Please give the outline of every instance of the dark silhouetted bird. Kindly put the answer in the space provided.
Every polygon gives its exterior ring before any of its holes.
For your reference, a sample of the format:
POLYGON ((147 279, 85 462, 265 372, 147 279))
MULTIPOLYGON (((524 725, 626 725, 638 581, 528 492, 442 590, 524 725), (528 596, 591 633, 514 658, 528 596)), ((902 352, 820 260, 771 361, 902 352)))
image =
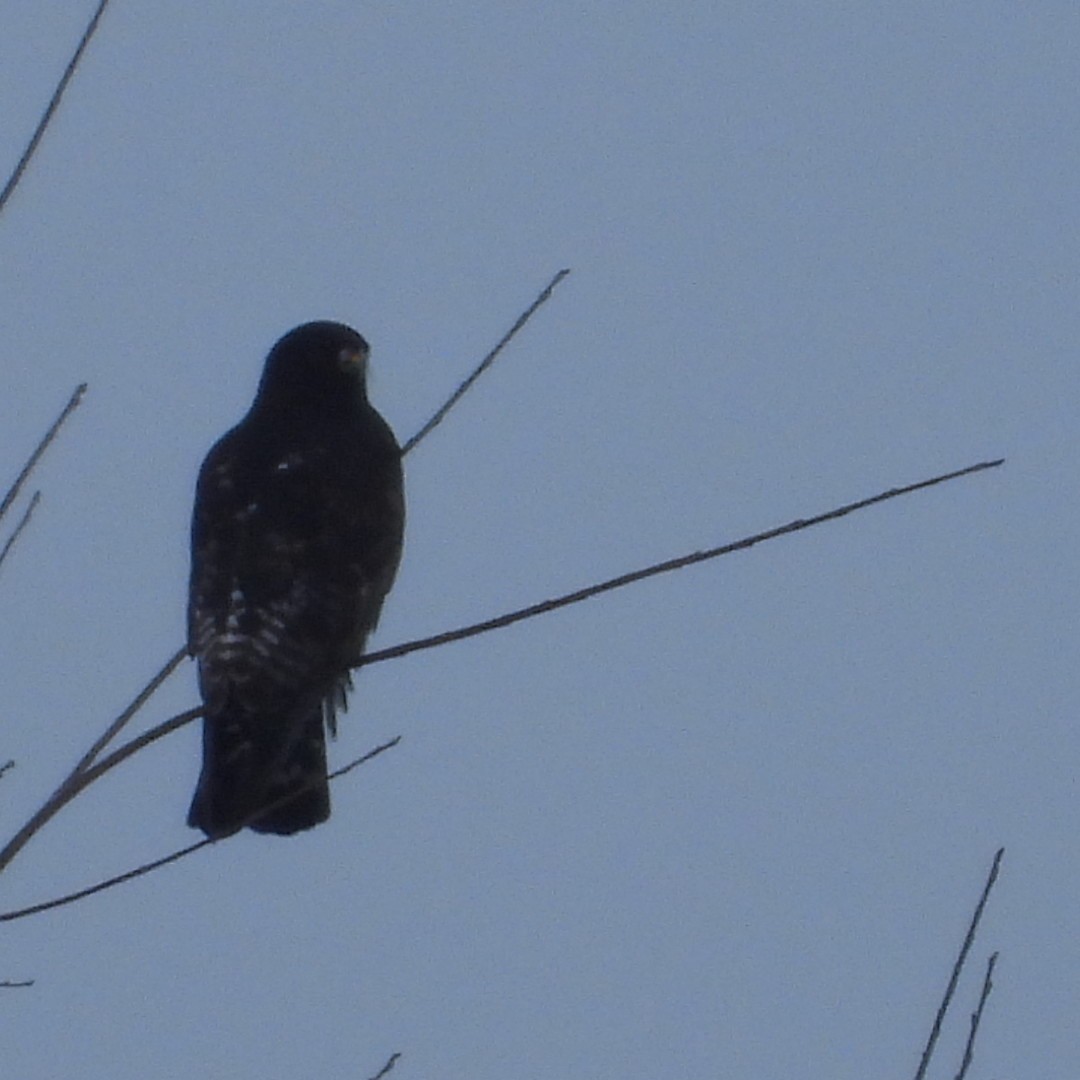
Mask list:
POLYGON ((351 675, 395 577, 402 547, 404 511, 401 451, 390 428, 368 401, 366 387, 367 342, 351 328, 334 322, 311 322, 289 332, 270 351, 253 405, 245 418, 212 448, 200 471, 194 508, 187 647, 196 660, 204 707, 202 770, 187 821, 213 838, 227 835, 246 825, 259 832, 290 834, 326 821, 330 812, 324 724, 334 729, 336 710, 344 706, 351 675))

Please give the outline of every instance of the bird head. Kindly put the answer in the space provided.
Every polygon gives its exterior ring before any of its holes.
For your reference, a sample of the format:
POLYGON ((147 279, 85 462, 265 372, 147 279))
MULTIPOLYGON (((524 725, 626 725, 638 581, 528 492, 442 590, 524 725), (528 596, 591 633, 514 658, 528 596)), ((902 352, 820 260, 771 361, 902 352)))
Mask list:
POLYGON ((366 380, 369 345, 359 333, 344 324, 327 321, 305 323, 289 332, 274 345, 267 358, 255 403, 255 407, 276 413, 300 412, 314 404, 321 412, 354 407, 357 401, 366 399, 366 380))

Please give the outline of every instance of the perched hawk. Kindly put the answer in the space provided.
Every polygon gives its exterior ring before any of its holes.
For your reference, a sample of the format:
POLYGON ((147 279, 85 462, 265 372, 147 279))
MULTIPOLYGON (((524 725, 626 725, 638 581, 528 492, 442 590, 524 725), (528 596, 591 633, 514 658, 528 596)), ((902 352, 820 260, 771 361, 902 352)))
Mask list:
POLYGON ((401 451, 390 428, 367 399, 365 380, 369 346, 357 332, 336 322, 313 322, 289 332, 270 351, 253 405, 244 419, 213 446, 200 471, 194 508, 187 648, 198 664, 199 685, 205 708, 202 769, 187 821, 211 837, 225 836, 246 825, 259 832, 290 834, 325 821, 330 814, 324 723, 333 730, 336 710, 344 706, 351 668, 361 656, 397 570, 402 546, 404 511, 401 451))

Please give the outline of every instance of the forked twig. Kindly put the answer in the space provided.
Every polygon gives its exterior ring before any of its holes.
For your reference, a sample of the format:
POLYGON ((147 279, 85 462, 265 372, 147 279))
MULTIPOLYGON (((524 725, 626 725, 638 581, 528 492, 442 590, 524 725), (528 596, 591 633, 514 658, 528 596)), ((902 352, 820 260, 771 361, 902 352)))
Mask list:
POLYGON ((186 654, 186 650, 179 650, 150 681, 127 708, 116 718, 37 811, 24 824, 0 852, 0 872, 2 872, 36 832, 84 789, 107 770, 101 768, 92 775, 87 774, 96 756, 175 669, 186 654))
MULTIPOLYGON (((116 718, 83 756, 73 770, 73 774, 80 773, 88 769, 102 751, 176 669, 187 655, 187 648, 180 648, 153 677, 127 708, 116 718)), ((0 870, 4 864, 0 852, 0 870)))
POLYGON ((102 758, 83 772, 80 777, 84 782, 80 786, 87 786, 140 750, 168 734, 203 716, 203 707, 196 707, 180 713, 133 738, 102 758))
POLYGON ((25 512, 0 551, 0 565, 1 567, 18 538, 29 522, 34 511, 41 499, 41 491, 35 491, 30 500, 25 512))
POLYGON ((957 1074, 955 1080, 964 1080, 967 1074, 968 1069, 973 1061, 974 1047, 984 1008, 993 986, 992 977, 999 953, 995 952, 989 958, 979 999, 975 1012, 971 1016, 969 1034, 960 1070, 957 1074))
POLYGON ((84 53, 96 31, 109 0, 100 0, 99 5, 87 26, 82 37, 65 70, 29 142, 0 194, 0 214, 18 185, 60 103, 64 93, 80 62, 84 53))
POLYGON ((26 480, 47 448, 51 445, 63 424, 80 403, 87 389, 87 384, 83 383, 77 386, 70 399, 32 453, 0 503, 0 520, 7 513, 26 480))
POLYGON ((933 1024, 919 1066, 915 1075, 915 1080, 924 1080, 929 1065, 946 1015, 953 997, 970 948, 974 941, 979 923, 991 890, 997 878, 1004 851, 1003 847, 997 851, 980 899, 976 907, 933 1024))

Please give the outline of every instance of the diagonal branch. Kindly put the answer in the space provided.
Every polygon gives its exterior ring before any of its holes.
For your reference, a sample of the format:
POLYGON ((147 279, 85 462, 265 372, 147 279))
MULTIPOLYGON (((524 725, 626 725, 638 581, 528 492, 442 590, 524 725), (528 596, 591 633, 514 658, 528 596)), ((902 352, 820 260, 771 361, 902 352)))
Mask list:
POLYGON ((0 214, 18 185, 61 101, 65 91, 79 64, 85 51, 96 31, 109 0, 100 0, 98 7, 93 15, 52 96, 27 146, 0 194, 0 214))
POLYGON ((559 283, 571 273, 570 269, 562 269, 556 274, 533 302, 518 318, 514 324, 473 371, 417 433, 406 442, 401 451, 403 456, 411 450, 436 427, 437 427, 453 407, 493 363, 503 349, 526 324, 537 310, 548 300, 559 283))
MULTIPOLYGON (((88 769, 98 755, 149 699, 176 669, 187 655, 187 649, 181 647, 151 679, 133 701, 112 723, 77 763, 73 771, 73 776, 88 769)), ((0 853, 0 869, 4 865, 0 853)))
POLYGON ((394 1052, 377 1074, 370 1079, 373 1080, 383 1080, 391 1071, 397 1062, 402 1056, 400 1052, 394 1052))
POLYGON ((612 578, 597 584, 459 629, 438 634, 367 654, 358 663, 358 667, 471 637, 577 603, 595 596, 651 577, 739 551, 767 541, 830 521, 894 498, 1001 465, 1004 458, 980 463, 926 480, 891 489, 806 519, 800 519, 724 545, 678 557, 612 578))
POLYGON ((995 855, 989 875, 975 910, 953 969, 944 995, 938 1010, 925 1048, 914 1080, 924 1080, 945 1017, 953 997, 970 948, 974 941, 979 923, 990 893, 997 878, 1005 848, 1000 848, 995 855))
POLYGON ((954 1080, 964 1080, 973 1060, 974 1048, 985 1005, 993 986, 992 978, 998 957, 998 952, 994 952, 989 958, 977 1007, 970 1020, 970 1029, 960 1069, 954 1080))
POLYGON ((11 921, 36 914, 72 903, 155 870, 178 860, 212 843, 209 839, 203 839, 130 871, 102 881, 94 885, 61 897, 0 915, 0 922, 11 921))
POLYGON ((88 385, 84 383, 77 386, 70 399, 34 450, 0 503, 0 520, 7 513, 26 480, 47 448, 52 444, 62 426, 81 401, 88 385))
POLYGON ((3 546, 0 550, 0 566, 5 561, 16 541, 29 522, 33 513, 41 499, 41 491, 35 491, 22 517, 3 546))
POLYGON ((89 785, 138 751, 203 715, 203 707, 196 707, 178 714, 128 741, 87 769, 80 774, 78 791, 89 785))
MULTIPOLYGON (((60 897, 24 908, 0 914, 0 922, 12 921, 72 903, 131 880, 179 860, 199 850, 219 842, 219 839, 205 838, 177 850, 166 856, 153 860, 134 869, 99 882, 94 885, 60 897)), ((398 736, 378 746, 353 761, 329 774, 328 779, 333 780, 352 771, 398 745, 402 737, 398 736)), ((296 792, 291 792, 266 808, 262 808, 251 820, 295 797, 296 792)))
POLYGON ((0 871, 1 873, 35 833, 86 787, 107 770, 100 768, 91 775, 88 771, 96 756, 172 672, 186 654, 186 650, 179 650, 165 665, 95 743, 43 804, 0 851, 0 871))

